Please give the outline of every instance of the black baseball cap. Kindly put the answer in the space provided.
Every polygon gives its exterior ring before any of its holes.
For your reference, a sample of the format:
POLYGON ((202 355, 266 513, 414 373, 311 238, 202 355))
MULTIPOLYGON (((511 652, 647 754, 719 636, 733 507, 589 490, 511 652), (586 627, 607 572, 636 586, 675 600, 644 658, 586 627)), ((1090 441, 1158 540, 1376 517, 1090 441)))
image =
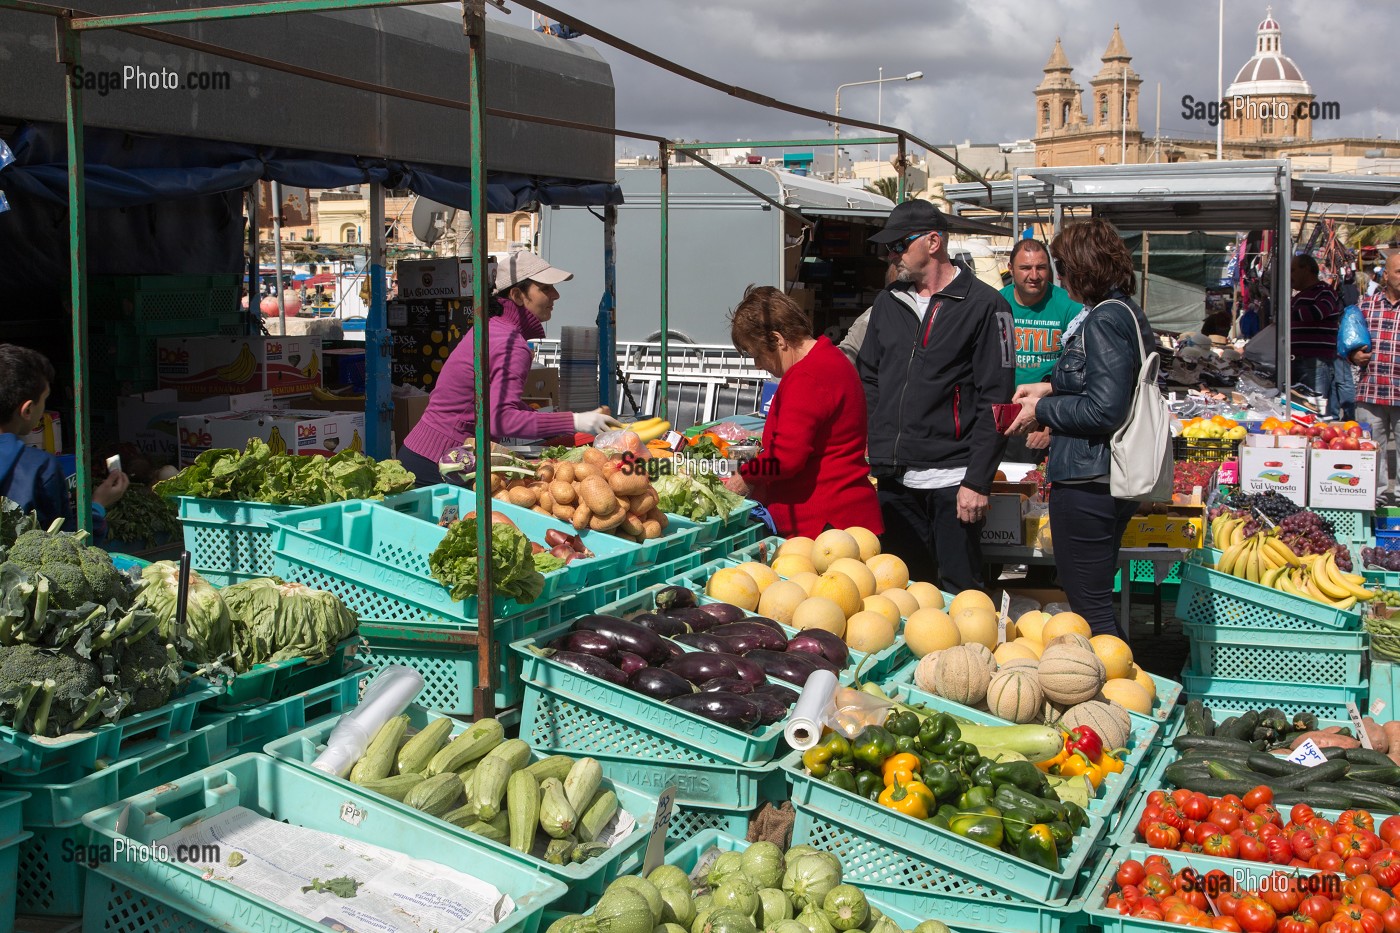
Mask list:
POLYGON ((950 229, 947 216, 929 201, 916 199, 901 203, 892 210, 883 229, 878 233, 868 238, 870 242, 881 244, 893 243, 906 237, 931 232, 946 232, 950 229))

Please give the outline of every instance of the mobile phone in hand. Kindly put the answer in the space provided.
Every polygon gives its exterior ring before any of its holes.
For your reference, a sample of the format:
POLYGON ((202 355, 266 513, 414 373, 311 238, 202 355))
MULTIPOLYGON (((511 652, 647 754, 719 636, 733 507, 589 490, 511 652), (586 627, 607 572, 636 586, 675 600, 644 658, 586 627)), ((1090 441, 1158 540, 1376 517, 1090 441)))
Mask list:
POLYGON ((120 472, 122 468, 121 459, 119 455, 114 455, 107 458, 106 463, 108 473, 120 472))

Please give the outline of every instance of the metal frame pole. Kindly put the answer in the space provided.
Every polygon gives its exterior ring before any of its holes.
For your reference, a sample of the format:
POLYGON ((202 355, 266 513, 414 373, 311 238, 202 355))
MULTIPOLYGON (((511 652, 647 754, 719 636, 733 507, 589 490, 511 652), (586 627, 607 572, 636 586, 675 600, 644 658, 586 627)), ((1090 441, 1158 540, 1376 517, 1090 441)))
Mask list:
POLYGON ((56 20, 59 61, 66 66, 67 78, 64 88, 68 170, 72 355, 74 383, 74 430, 76 457, 76 527, 83 531, 92 531, 92 484, 89 439, 89 388, 87 376, 87 276, 84 118, 81 83, 75 80, 77 70, 81 68, 81 35, 72 29, 70 15, 56 20))
POLYGON ((277 296, 279 316, 279 335, 287 336, 285 297, 282 278, 283 269, 281 211, 281 192, 280 183, 274 180, 271 185, 273 203, 275 272, 276 280, 275 286, 277 296))
POLYGON ((601 406, 612 406, 613 392, 613 372, 616 365, 616 239, 617 209, 615 205, 609 205, 604 208, 603 222, 604 266, 604 292, 600 302, 597 318, 599 362, 599 402, 601 406))
POLYGON ((260 191, 260 183, 256 183, 249 189, 247 203, 249 255, 246 295, 248 303, 248 311, 244 318, 244 333, 254 333, 251 324, 254 319, 260 320, 261 315, 260 300, 260 239, 258 206, 260 191))
POLYGON ((903 203, 907 197, 907 167, 905 139, 901 135, 898 139, 897 148, 897 194, 896 203, 903 203))
POLYGON ((391 458, 394 452, 390 439, 392 431, 392 402, 390 367, 392 344, 387 328, 386 300, 385 219, 383 183, 376 181, 370 185, 370 302, 366 322, 365 346, 366 352, 366 452, 376 459, 391 458))
POLYGON ((661 364, 658 409, 658 416, 664 420, 669 420, 669 382, 668 378, 669 356, 669 324, 668 301, 669 269, 669 161, 671 149, 669 144, 664 142, 659 145, 660 169, 659 193, 660 269, 660 298, 659 303, 661 364))

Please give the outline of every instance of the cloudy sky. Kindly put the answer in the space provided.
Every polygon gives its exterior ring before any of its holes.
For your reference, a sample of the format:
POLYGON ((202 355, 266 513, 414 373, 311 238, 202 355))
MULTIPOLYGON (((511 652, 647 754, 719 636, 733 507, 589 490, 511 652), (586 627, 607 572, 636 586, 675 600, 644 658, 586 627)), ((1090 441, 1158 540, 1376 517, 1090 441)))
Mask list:
MULTIPOLYGON (((923 80, 882 85, 884 122, 904 127, 933 144, 1008 141, 1032 135, 1034 89, 1057 36, 1061 36, 1077 82, 1086 87, 1118 21, 1135 70, 1143 77, 1141 125, 1149 135, 1153 132, 1158 81, 1161 85, 1162 135, 1214 139, 1214 129, 1181 117, 1183 94, 1206 99, 1215 94, 1218 10, 1217 0, 979 0, 975 3, 914 0, 555 0, 556 4, 604 30, 701 72, 793 103, 831 111, 837 85, 868 79, 924 71, 923 80)), ((1400 104, 1382 62, 1393 60, 1394 34, 1386 26, 1400 9, 1394 0, 1274 0, 1274 16, 1283 26, 1283 51, 1299 65, 1319 101, 1338 101, 1342 119, 1316 125, 1314 137, 1400 135, 1400 104)), ((760 108, 695 85, 603 46, 617 85, 617 126, 677 138, 727 140, 827 135, 831 128, 806 119, 760 108)), ((1225 83, 1253 53, 1256 26, 1265 14, 1266 2, 1225 0, 1225 83)), ((877 116, 877 85, 843 90, 842 113, 873 119, 877 116)), ((529 20, 528 12, 516 7, 509 21, 529 20)), ((623 142, 618 149, 647 147, 623 142)))

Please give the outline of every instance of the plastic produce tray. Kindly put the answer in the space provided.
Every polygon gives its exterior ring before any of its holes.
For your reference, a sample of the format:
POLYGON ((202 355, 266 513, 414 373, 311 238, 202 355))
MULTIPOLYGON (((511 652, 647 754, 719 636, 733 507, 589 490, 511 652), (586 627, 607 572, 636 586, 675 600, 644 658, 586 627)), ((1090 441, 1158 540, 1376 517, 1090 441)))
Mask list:
POLYGON ((741 562, 754 561, 770 566, 780 546, 785 543, 786 539, 780 536, 774 535, 761 538, 746 545, 737 548, 724 555, 714 555, 717 557, 726 556, 735 561, 741 562))
POLYGON ((0 836, 0 933, 13 933, 17 900, 18 862, 20 848, 32 835, 26 832, 18 832, 7 837, 0 836))
POLYGON ((225 586, 244 580, 273 574, 274 529, 269 523, 270 519, 298 510, 303 507, 274 505, 263 503, 179 497, 179 516, 183 529, 184 545, 191 555, 191 567, 216 586, 225 586))
POLYGON ((233 712, 215 711, 199 714, 195 720, 196 728, 220 721, 224 722, 228 731, 228 746, 235 753, 260 751, 269 740, 285 736, 323 718, 347 711, 358 704, 363 684, 368 680, 371 672, 368 666, 361 664, 335 679, 277 701, 255 705, 233 712))
POLYGON ((603 606, 625 598, 644 588, 658 584, 698 567, 702 561, 702 554, 698 551, 693 551, 661 564, 652 566, 624 577, 594 586, 563 598, 563 610, 566 617, 570 617, 599 612, 603 606))
MULTIPOLYGON (((768 531, 767 526, 759 522, 750 522, 736 531, 719 537, 704 549, 702 562, 721 557, 730 556, 741 551, 745 551, 765 538, 768 531)), ((774 537, 767 540, 780 542, 785 539, 774 537)))
POLYGON ((1320 630, 1289 633, 1285 640, 1276 632, 1182 623, 1190 644, 1191 668, 1201 675, 1231 679, 1250 679, 1265 672, 1270 678, 1286 682, 1344 686, 1365 680, 1370 636, 1364 632, 1335 632, 1320 630))
MULTIPOLYGON (((293 764, 256 754, 242 756, 193 774, 176 784, 160 787, 88 814, 83 821, 97 837, 110 844, 120 837, 148 844, 196 821, 240 805, 265 816, 438 862, 491 883, 514 900, 517 910, 482 933, 538 933, 542 911, 565 894, 565 885, 484 845, 466 844, 460 836, 403 811, 389 800, 348 785, 336 786, 293 764), (363 813, 363 819, 353 823, 342 818, 346 805, 363 813), (125 819, 125 832, 116 828, 125 819)), ((90 905, 92 915, 101 916, 112 910, 115 902, 128 906, 142 894, 162 907, 161 929, 176 929, 189 920, 222 929, 235 917, 241 928, 324 933, 326 926, 275 906, 249 892, 225 884, 203 882, 201 865, 132 860, 103 863, 89 876, 109 881, 105 898, 90 905)), ((104 894, 100 881, 94 895, 104 894)))
POLYGON ((598 752, 633 755, 640 760, 663 761, 682 767, 693 760, 703 763, 767 764, 785 748, 782 721, 746 733, 563 666, 533 653, 529 648, 548 642, 569 631, 565 625, 513 643, 510 648, 523 659, 522 676, 526 686, 520 736, 532 745, 589 753, 598 752))
POLYGON ((215 685, 223 687, 223 692, 204 704, 204 709, 233 710, 280 700, 337 679, 355 666, 354 650, 362 644, 361 637, 353 636, 340 642, 326 660, 313 664, 305 658, 296 658, 254 665, 250 670, 227 680, 213 679, 215 685))
POLYGON ((691 761, 680 763, 639 759, 635 756, 591 751, 583 752, 551 747, 540 750, 573 755, 587 754, 598 761, 607 777, 622 784, 659 796, 668 786, 676 786, 676 803, 689 809, 706 808, 747 814, 767 802, 778 804, 788 799, 789 791, 787 781, 777 762, 760 765, 741 766, 730 763, 691 761))
POLYGON ((751 510, 759 503, 745 499, 742 504, 727 514, 696 521, 671 513, 666 513, 670 521, 683 527, 693 527, 698 530, 694 543, 699 546, 712 545, 717 539, 738 531, 738 527, 749 520, 751 510))
MULTIPOLYGON (((276 575, 332 592, 363 619, 420 625, 477 623, 477 597, 458 601, 430 574, 428 558, 446 534, 446 529, 374 502, 354 501, 304 509, 276 524, 273 565, 276 575)), ((564 581, 564 569, 544 575, 544 590, 536 601, 526 605, 504 597, 492 601, 495 618, 504 618, 536 609, 554 598, 564 581)))
POLYGON ((1370 543, 1373 536, 1372 525, 1372 513, 1364 510, 1334 509, 1313 509, 1324 519, 1332 523, 1337 541, 1343 544, 1357 545, 1370 543))
MULTIPOLYGON (((520 853, 506 845, 425 815, 402 803, 356 786, 345 779, 328 775, 311 767, 338 721, 334 719, 321 722, 267 744, 265 750, 269 756, 292 764, 315 775, 336 789, 351 789, 365 793, 407 817, 425 821, 473 844, 483 846, 510 860, 556 879, 568 887, 555 908, 568 910, 581 909, 592 903, 618 874, 619 865, 635 850, 644 845, 653 825, 658 795, 632 788, 605 775, 603 787, 616 791, 621 807, 636 819, 635 828, 607 852, 584 863, 560 866, 520 853)), ((414 704, 405 711, 410 718, 410 729, 415 732, 445 715, 414 704)), ((454 737, 470 727, 468 722, 455 722, 451 733, 454 737)), ((538 761, 550 752, 535 751, 531 761, 538 761)))
POLYGON ((1310 625, 1338 631, 1355 630, 1361 626, 1361 615, 1356 609, 1344 610, 1309 598, 1296 596, 1209 568, 1190 560, 1185 565, 1175 613, 1183 622, 1237 628, 1295 632, 1309 630, 1310 625))
POLYGON ((1315 714, 1318 718, 1349 724, 1348 702, 1356 704, 1359 709, 1364 709, 1368 694, 1368 683, 1363 681, 1349 685, 1338 686, 1222 678, 1203 676, 1188 668, 1182 672, 1186 695, 1193 699, 1200 699, 1212 710, 1217 721, 1223 720, 1222 713, 1235 714, 1248 710, 1275 707, 1291 717, 1303 712, 1315 714))

